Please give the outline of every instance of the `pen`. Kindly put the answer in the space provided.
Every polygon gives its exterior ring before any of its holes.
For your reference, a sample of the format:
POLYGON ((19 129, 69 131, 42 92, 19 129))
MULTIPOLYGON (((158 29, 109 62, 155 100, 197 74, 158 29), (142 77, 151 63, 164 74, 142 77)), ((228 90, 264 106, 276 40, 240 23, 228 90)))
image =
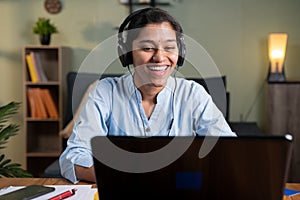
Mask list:
POLYGON ((74 195, 77 189, 74 188, 74 189, 69 190, 62 193, 47 200, 61 200, 69 197, 74 195))

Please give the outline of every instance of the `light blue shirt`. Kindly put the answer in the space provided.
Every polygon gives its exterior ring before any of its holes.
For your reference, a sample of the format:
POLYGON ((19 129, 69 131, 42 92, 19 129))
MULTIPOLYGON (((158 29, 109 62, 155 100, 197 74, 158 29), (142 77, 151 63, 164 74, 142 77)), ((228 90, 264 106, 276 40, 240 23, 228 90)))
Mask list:
POLYGON ((86 167, 91 167, 93 163, 90 141, 93 137, 101 135, 134 136, 193 136, 197 135, 224 136, 237 136, 231 130, 220 111, 213 102, 211 97, 201 85, 195 82, 180 78, 169 78, 165 87, 157 96, 157 102, 153 111, 149 119, 147 118, 142 105, 142 97, 140 92, 134 85, 132 76, 129 73, 121 77, 106 78, 99 81, 95 88, 90 92, 86 102, 81 111, 80 115, 76 121, 72 134, 69 139, 67 147, 60 157, 60 166, 62 175, 66 178, 74 183, 78 181, 75 175, 74 164, 86 167))

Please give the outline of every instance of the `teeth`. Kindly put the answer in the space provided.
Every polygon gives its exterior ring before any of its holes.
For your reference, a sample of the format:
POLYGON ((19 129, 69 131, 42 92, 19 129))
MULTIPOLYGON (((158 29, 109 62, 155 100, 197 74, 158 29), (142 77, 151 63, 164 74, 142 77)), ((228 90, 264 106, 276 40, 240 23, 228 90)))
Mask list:
POLYGON ((148 68, 149 69, 153 71, 161 71, 166 70, 168 66, 147 66, 148 68))

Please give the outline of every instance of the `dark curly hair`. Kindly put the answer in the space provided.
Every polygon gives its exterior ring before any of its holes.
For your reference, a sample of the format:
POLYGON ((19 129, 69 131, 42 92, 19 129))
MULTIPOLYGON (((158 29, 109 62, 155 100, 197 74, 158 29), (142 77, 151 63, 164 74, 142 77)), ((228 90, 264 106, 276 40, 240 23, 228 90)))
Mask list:
POLYGON ((175 32, 176 36, 177 44, 180 50, 179 54, 179 58, 178 66, 181 66, 183 63, 185 51, 185 46, 183 42, 183 30, 181 26, 177 20, 167 12, 158 8, 150 8, 145 8, 134 12, 127 17, 120 26, 118 33, 118 39, 119 47, 118 49, 119 53, 119 57, 123 66, 127 66, 133 63, 132 56, 132 45, 133 41, 137 38, 142 28, 150 24, 159 24, 165 22, 169 22, 175 32))
POLYGON ((138 37, 140 31, 139 29, 144 27, 149 24, 153 23, 155 24, 156 23, 169 22, 170 24, 176 32, 177 41, 182 37, 183 31, 182 27, 181 26, 177 20, 167 12, 159 8, 155 8, 149 7, 151 8, 145 8, 134 12, 125 19, 121 25, 119 31, 119 35, 120 33, 121 35, 124 30, 128 31, 130 30, 137 29, 134 31, 130 31, 126 38, 126 43, 128 44, 132 44, 132 41, 138 37), (128 25, 126 29, 126 27, 127 23, 128 25))

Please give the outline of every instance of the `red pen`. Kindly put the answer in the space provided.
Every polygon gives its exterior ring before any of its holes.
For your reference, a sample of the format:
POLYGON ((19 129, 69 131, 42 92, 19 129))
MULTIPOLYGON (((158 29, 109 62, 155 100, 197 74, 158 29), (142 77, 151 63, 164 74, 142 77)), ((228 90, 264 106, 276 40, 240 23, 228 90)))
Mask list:
POLYGON ((62 193, 47 200, 61 200, 69 197, 74 195, 77 189, 74 188, 74 189, 69 190, 62 193))

